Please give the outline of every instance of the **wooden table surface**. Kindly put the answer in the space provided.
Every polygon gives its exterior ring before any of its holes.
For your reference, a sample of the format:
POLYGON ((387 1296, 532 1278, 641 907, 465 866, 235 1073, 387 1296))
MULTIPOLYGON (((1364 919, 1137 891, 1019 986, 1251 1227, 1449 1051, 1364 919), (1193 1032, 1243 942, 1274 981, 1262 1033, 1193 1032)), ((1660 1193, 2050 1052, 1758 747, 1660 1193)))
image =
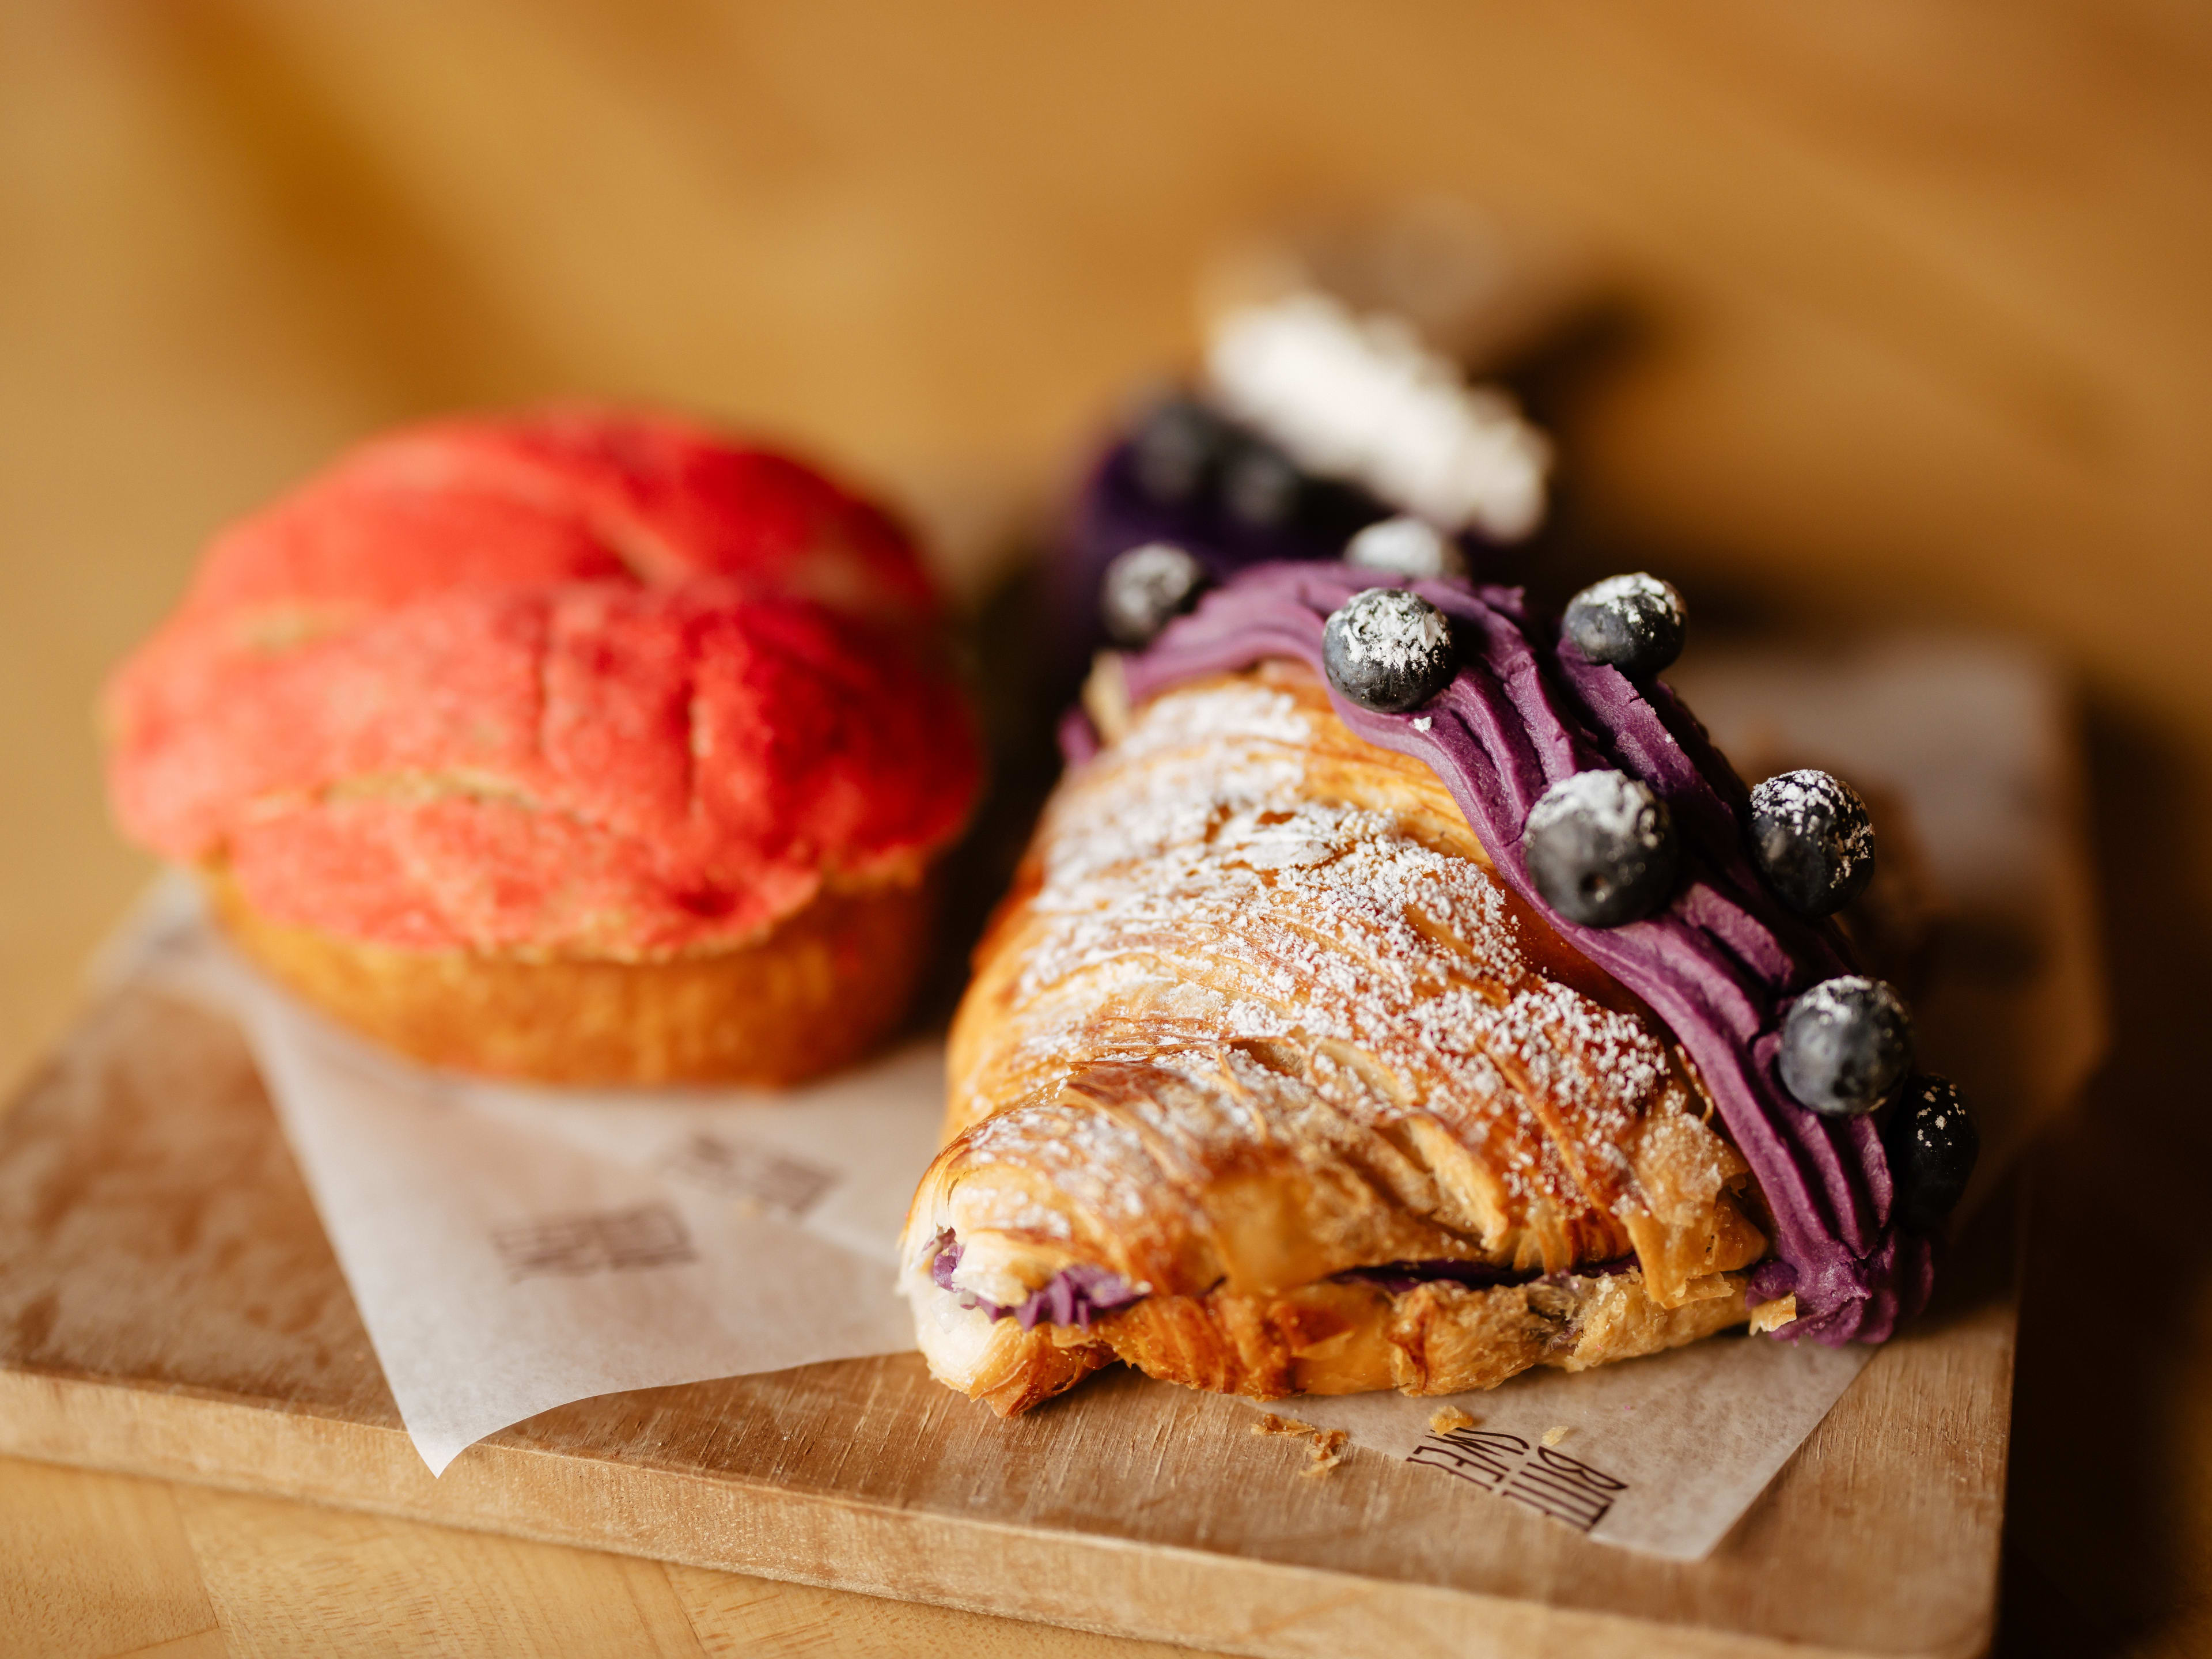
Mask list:
MULTIPOLYGON (((2018 629, 2051 642, 2085 684, 2116 1000, 2117 1054, 2084 1114, 2041 1161, 2016 1418, 2006 1652, 2212 1652, 2212 1298, 2195 1244, 2212 1133, 2197 1031, 2212 980, 2212 14, 2175 0, 2048 0, 1983 9, 1663 0, 1658 3, 1028 6, 386 0, 344 9, 265 0, 111 0, 99 6, 0 8, 0 1073, 16 1075, 65 1018, 81 959, 149 870, 106 830, 88 710, 100 674, 173 599, 201 538, 360 432, 418 412, 576 391, 672 399, 820 446, 910 504, 969 590, 1121 391, 1189 346, 1192 273, 1222 242, 1296 215, 1443 191, 1482 203, 1569 252, 1607 303, 1533 387, 1571 464, 1556 577, 1652 563, 1708 605, 1801 621, 1895 616, 2018 629)), ((137 1651, 1109 1652, 1127 1644, 130 1480, 11 1465, 0 1471, 0 1650, 105 1655, 137 1651)))

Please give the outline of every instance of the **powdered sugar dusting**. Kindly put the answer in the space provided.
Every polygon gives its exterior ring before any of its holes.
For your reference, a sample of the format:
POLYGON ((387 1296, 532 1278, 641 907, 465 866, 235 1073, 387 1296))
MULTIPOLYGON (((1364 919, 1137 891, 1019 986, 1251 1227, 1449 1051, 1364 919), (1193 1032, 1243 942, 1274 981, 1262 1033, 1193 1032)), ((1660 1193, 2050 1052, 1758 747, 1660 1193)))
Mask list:
POLYGON ((1875 857, 1875 837, 1867 808, 1855 792, 1831 774, 1815 769, 1801 769, 1777 775, 1760 782, 1754 793, 1754 805, 1760 813, 1775 817, 1808 836, 1820 833, 1836 867, 1836 886, 1848 886, 1862 865, 1875 857))
POLYGON ((970 1162, 1043 1164, 1066 1200, 1101 1216, 1133 1217, 1164 1201, 1162 1159, 1177 1142, 1204 1144, 1215 1164, 1237 1143, 1363 1145, 1362 1166, 1396 1167, 1407 1205, 1490 1238, 1498 1218, 1454 1212, 1427 1172, 1374 1139, 1398 1126, 1472 1156, 1496 1176, 1509 1231, 1548 1227, 1546 1252, 1626 1248, 1612 1206, 1640 1202, 1626 1147, 1653 1112, 1683 1112, 1690 1099, 1651 1028, 1540 973, 1522 943, 1512 900, 1475 858, 1419 840, 1396 812, 1328 797, 1308 779, 1314 720, 1288 693, 1247 678, 1181 687, 1142 709, 1125 738, 1065 785, 1040 836, 1042 884, 1030 900, 992 1050, 955 1093, 1002 1114, 970 1132, 970 1162), (1146 1086, 1112 1113, 1085 1110, 1059 1091, 1119 1054, 1149 1067, 1146 1086))
POLYGON ((1678 612, 1680 608, 1680 597, 1672 586, 1646 573, 1638 572, 1619 574, 1601 580, 1583 590, 1577 598, 1598 605, 1620 604, 1631 606, 1655 606, 1678 612))
POLYGON ((1205 580, 1205 568, 1193 555, 1180 546, 1153 541, 1118 555, 1108 568, 1101 593, 1101 616, 1109 634, 1122 645, 1139 645, 1148 641, 1168 619, 1187 605, 1205 580))
POLYGON ((1468 566, 1464 553, 1436 527, 1416 517, 1402 515, 1383 520, 1363 528, 1351 538, 1345 550, 1345 562, 1357 567, 1418 578, 1466 577, 1468 566))
POLYGON ((1548 789, 1528 814, 1528 830, 1537 836, 1565 820, 1579 819, 1599 835, 1656 849, 1662 840, 1653 791, 1617 770, 1593 769, 1570 775, 1548 789))
POLYGON ((1449 648, 1449 628, 1442 612, 1417 596, 1397 589, 1376 588, 1363 592, 1340 611, 1344 653, 1352 663, 1374 664, 1395 674, 1412 675, 1449 648))

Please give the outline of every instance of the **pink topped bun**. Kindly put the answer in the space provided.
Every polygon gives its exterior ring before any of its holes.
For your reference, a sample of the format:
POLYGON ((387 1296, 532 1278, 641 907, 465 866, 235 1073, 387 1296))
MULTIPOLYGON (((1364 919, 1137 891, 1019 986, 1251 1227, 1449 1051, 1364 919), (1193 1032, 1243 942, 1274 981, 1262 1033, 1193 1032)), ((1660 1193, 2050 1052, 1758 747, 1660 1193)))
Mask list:
MULTIPOLYGON (((427 1059, 526 1075, 786 1077, 816 1069, 877 1035, 826 1044, 754 1031, 744 1009, 714 1010, 721 1033, 601 1035, 590 1058, 537 1055, 538 1037, 500 1038, 493 1054, 433 1016, 482 967, 533 1030, 560 1009, 529 1006, 571 966, 678 969, 694 1002, 702 966, 735 969, 785 1027, 805 1011, 758 981, 763 948, 831 928, 855 961, 810 967, 825 1018, 854 1004, 855 974, 900 981, 858 1011, 861 1025, 895 1019, 921 951, 924 872, 963 824, 979 787, 971 718, 944 663, 933 596, 909 540, 883 514, 795 463, 666 418, 567 408, 513 419, 436 422, 369 441, 291 495, 216 538, 179 611, 116 673, 106 695, 112 798, 128 835, 209 875, 233 933, 270 967, 325 1006, 427 1059), (898 939, 872 939, 856 901, 902 916, 898 939)), ((656 1025, 634 1006, 598 1018, 656 1025)))

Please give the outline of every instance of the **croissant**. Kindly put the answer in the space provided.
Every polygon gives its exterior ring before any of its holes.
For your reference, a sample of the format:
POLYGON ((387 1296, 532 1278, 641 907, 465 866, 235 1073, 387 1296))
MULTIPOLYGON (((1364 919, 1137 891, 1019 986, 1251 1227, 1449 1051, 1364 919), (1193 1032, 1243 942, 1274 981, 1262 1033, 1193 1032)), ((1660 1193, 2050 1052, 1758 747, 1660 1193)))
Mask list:
MULTIPOLYGON (((1491 1386, 1534 1364, 1578 1370, 1794 1316, 1793 1267, 1772 1257, 1778 1221, 1696 1055, 1500 862, 1437 768, 1353 731, 1382 719, 1349 708, 1287 643, 1361 583, 1315 567, 1275 567, 1239 584, 1288 592, 1285 636, 1254 635, 1232 591, 1180 624, 1184 659, 1171 672, 1104 659, 1085 696, 1097 751, 1066 774, 984 939, 949 1042, 947 1142, 919 1184, 902 1242, 902 1269, 922 1351, 938 1378, 1006 1415, 1027 1409, 1116 1359, 1161 1379, 1262 1399, 1390 1389, 1434 1395, 1491 1386)), ((1926 1291, 1874 1289, 1881 1322, 1926 1291)), ((1824 1285, 1808 1273, 1808 1311, 1826 1316, 1824 1285)), ((1897 1240, 1850 1255, 1893 1260, 1897 1240)))

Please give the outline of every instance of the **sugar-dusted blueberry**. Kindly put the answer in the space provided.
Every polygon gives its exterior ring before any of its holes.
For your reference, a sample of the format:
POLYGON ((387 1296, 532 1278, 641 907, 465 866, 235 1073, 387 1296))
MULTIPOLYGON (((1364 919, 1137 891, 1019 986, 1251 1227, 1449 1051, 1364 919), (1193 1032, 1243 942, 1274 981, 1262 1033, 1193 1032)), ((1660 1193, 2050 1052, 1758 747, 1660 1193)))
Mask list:
POLYGON ((1612 665, 1632 678, 1647 678, 1670 665, 1681 653, 1688 614, 1680 593, 1669 584, 1644 572, 1607 577, 1575 594, 1565 610, 1563 631, 1567 641, 1588 660, 1612 665))
POLYGON ((1467 558, 1460 545, 1425 520, 1403 514, 1371 523, 1352 536, 1344 550, 1346 562, 1362 568, 1419 579, 1464 578, 1469 574, 1467 558))
POLYGON ((1912 1067, 1914 1045, 1911 1019, 1900 998, 1888 984, 1860 975, 1844 975, 1820 982, 1796 1000, 1783 1020, 1778 1064, 1784 1085, 1801 1104, 1825 1116, 1852 1116, 1872 1111, 1889 1097, 1912 1067))
POLYGON ((1324 634, 1324 665, 1328 680, 1340 694, 1364 708, 1384 713, 1404 712, 1430 700, 1451 680, 1455 669, 1449 621, 1437 606, 1406 590, 1375 586, 1354 595, 1328 617, 1324 634))
POLYGON ((1679 855, 1676 836, 1667 805, 1648 785, 1616 770, 1589 770, 1568 776, 1549 787, 1529 813, 1522 842, 1531 879, 1547 904, 1573 922, 1600 927, 1614 927, 1647 916, 1664 904, 1673 887, 1679 855))
POLYGON ((1748 836, 1751 851, 1771 886, 1793 909, 1812 917, 1829 915, 1856 897, 1871 878, 1875 865, 1875 837, 1868 808, 1856 793, 1828 772, 1802 769, 1765 779, 1752 791, 1748 836))
POLYGON ((1188 550, 1168 543, 1154 542, 1126 550, 1109 562, 1101 584, 1100 616, 1109 636, 1117 643, 1133 649, 1148 644, 1173 617, 1191 608, 1210 581, 1203 564, 1188 550))
POLYGON ((1895 1189, 1893 1214, 1900 1225, 1916 1231, 1933 1231, 1959 1203, 1972 1175, 1979 1152, 1979 1133, 1954 1085, 1941 1076, 1923 1073, 1908 1079, 1883 1132, 1883 1140, 1895 1189))
POLYGON ((1146 413, 1131 436, 1131 462, 1136 483, 1145 495, 1157 501, 1173 504, 1191 500, 1205 489, 1230 442, 1230 429, 1217 414, 1190 398, 1176 397, 1156 404, 1146 413))
POLYGON ((1255 528, 1279 528, 1297 520, 1307 504, 1308 480, 1294 461, 1274 446, 1244 437, 1231 444, 1222 463, 1219 496, 1232 519, 1255 528))

